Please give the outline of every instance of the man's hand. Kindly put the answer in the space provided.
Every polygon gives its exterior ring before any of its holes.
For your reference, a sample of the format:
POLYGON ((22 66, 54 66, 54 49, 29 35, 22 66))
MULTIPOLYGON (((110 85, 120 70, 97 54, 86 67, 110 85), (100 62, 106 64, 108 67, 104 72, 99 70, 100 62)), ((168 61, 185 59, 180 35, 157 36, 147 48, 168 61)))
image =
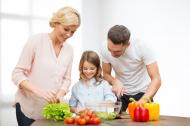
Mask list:
POLYGON ((148 103, 142 98, 137 101, 137 102, 141 104, 148 103))
POLYGON ((123 97, 124 91, 124 89, 123 84, 118 80, 116 78, 112 84, 112 90, 116 95, 119 99, 122 95, 123 97))

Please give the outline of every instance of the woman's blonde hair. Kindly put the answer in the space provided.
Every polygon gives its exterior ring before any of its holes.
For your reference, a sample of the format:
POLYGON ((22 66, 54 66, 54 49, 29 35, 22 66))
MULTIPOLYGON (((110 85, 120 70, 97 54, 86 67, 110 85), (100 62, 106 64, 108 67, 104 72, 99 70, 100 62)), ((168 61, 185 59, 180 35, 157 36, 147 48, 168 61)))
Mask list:
POLYGON ((49 22, 50 26, 53 28, 54 28, 56 23, 60 23, 60 24, 68 26, 68 25, 72 25, 79 26, 81 21, 80 20, 80 16, 77 10, 71 7, 65 7, 60 9, 55 13, 54 13, 50 21, 49 22))
POLYGON ((102 70, 100 62, 100 59, 97 53, 93 51, 87 51, 83 52, 83 53, 80 60, 79 68, 80 76, 80 80, 83 79, 81 80, 86 80, 86 78, 83 72, 83 65, 85 61, 86 61, 96 66, 97 70, 96 75, 95 73, 95 78, 97 82, 101 82, 102 80, 102 70))

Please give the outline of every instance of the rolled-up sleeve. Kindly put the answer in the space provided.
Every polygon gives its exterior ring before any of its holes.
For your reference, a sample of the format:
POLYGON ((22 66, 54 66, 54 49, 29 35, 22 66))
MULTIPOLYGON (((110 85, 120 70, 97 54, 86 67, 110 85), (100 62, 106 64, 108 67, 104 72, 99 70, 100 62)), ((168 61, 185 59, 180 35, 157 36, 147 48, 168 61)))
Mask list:
POLYGON ((75 92, 76 94, 76 85, 74 85, 72 89, 72 92, 71 97, 69 101, 69 105, 72 107, 77 107, 77 100, 75 92))
POLYGON ((65 69, 67 69, 63 77, 62 76, 63 81, 62 79, 62 84, 61 89, 65 91, 67 94, 69 92, 69 88, 71 84, 71 73, 72 69, 73 57, 73 49, 72 52, 70 54, 70 59, 68 63, 68 67, 65 69))
POLYGON ((104 97, 106 98, 103 98, 107 101, 109 100, 115 102, 116 102, 117 99, 115 95, 112 91, 111 87, 106 80, 105 82, 104 80, 104 85, 103 83, 104 87, 104 97))
POLYGON ((15 85, 19 86, 19 85, 22 81, 27 80, 28 77, 27 77, 30 72, 34 57, 34 51, 35 53, 34 49, 35 51, 34 46, 34 41, 33 43, 32 39, 29 39, 25 46, 24 47, 22 51, 21 55, 17 64, 12 73, 12 81, 13 81, 15 85))

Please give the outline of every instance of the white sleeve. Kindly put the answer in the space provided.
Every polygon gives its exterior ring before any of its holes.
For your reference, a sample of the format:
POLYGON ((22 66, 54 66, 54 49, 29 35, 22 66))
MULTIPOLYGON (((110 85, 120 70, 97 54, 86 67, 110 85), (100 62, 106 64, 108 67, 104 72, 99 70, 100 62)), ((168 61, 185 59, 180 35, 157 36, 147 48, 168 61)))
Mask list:
POLYGON ((144 42, 140 44, 139 49, 140 55, 142 56, 143 62, 146 64, 144 65, 148 65, 152 63, 156 62, 157 57, 155 52, 151 46, 144 42))

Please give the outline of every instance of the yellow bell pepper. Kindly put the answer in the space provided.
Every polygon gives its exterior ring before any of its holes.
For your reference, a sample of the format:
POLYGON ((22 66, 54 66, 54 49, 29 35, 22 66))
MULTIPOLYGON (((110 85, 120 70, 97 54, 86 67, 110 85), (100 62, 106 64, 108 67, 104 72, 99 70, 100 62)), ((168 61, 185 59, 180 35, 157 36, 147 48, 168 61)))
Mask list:
POLYGON ((160 107, 159 103, 155 103, 150 100, 149 98, 145 98, 145 100, 149 101, 146 103, 145 102, 143 106, 149 110, 149 121, 155 121, 159 119, 160 115, 160 107))

